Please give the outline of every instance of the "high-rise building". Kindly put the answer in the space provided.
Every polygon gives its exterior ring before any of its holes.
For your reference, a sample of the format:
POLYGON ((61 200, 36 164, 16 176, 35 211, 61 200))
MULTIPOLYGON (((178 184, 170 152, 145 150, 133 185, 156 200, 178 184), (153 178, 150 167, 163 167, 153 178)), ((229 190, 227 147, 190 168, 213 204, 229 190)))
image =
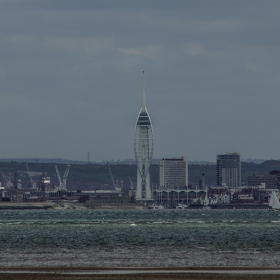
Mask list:
POLYGON ((226 153, 228 154, 217 155, 216 159, 217 165, 217 186, 237 187, 241 186, 241 169, 240 154, 236 153, 226 153))
POLYGON ((187 157, 182 157, 180 158, 164 158, 160 161, 159 165, 160 169, 160 186, 163 187, 183 187, 188 185, 188 164, 187 157))
POLYGON ((153 130, 151 120, 146 107, 146 101, 144 79, 144 72, 143 70, 142 83, 142 105, 139 113, 137 119, 135 127, 134 150, 137 166, 137 179, 136 200, 151 200, 152 196, 151 194, 150 179, 150 166, 152 158, 153 152, 153 130))

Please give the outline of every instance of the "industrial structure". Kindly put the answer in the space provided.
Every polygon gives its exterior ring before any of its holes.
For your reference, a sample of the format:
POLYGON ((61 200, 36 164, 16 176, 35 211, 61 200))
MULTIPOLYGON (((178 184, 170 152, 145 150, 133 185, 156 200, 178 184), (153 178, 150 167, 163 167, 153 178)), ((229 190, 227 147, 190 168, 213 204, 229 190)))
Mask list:
POLYGON ((67 165, 67 167, 63 176, 63 177, 62 181, 58 170, 57 165, 55 165, 55 167, 57 175, 59 181, 59 185, 58 190, 61 191, 65 191, 67 190, 66 183, 69 172, 71 165, 67 165))
POLYGON ((33 180, 29 170, 28 163, 26 163, 27 171, 27 172, 29 176, 32 188, 36 188, 36 182, 33 182, 33 180))
POLYGON ((114 179, 110 166, 109 162, 107 160, 107 164, 111 178, 113 186, 115 190, 115 191, 122 192, 120 191, 123 189, 119 188, 118 183, 118 179, 116 182, 114 179))
POLYGON ((217 167, 217 186, 238 187, 242 186, 241 185, 241 169, 240 154, 236 153, 225 153, 227 154, 223 154, 217 155, 216 159, 217 167))
POLYGON ((186 187, 188 184, 188 164, 187 157, 182 157, 180 158, 164 158, 160 161, 159 166, 159 174, 160 186, 163 187, 186 187))
POLYGON ((146 107, 146 101, 144 79, 144 72, 143 70, 142 83, 142 105, 139 113, 137 119, 135 127, 134 150, 137 166, 137 177, 136 200, 152 200, 150 181, 150 170, 149 170, 152 158, 153 152, 153 130, 151 120, 146 107))

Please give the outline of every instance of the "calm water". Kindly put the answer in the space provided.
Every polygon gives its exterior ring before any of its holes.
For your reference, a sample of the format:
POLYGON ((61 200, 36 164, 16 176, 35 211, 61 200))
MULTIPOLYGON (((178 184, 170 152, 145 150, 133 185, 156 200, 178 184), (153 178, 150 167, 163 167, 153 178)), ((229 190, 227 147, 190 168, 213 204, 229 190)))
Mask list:
POLYGON ((13 210, 8 211, 0 210, 0 267, 33 266, 74 266, 135 267, 214 266, 245 266, 280 267, 280 212, 259 210, 116 210, 59 210, 55 211, 13 210))

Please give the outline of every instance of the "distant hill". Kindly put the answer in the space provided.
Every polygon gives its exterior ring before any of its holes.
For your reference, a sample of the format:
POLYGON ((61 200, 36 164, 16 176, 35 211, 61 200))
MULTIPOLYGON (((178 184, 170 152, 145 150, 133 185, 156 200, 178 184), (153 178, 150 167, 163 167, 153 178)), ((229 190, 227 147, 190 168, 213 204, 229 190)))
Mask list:
POLYGON ((83 164, 87 163, 86 161, 82 161, 70 160, 58 158, 50 158, 52 159, 46 158, 2 158, 1 160, 0 158, 0 162, 15 162, 40 163, 53 163, 70 164, 83 164))
MULTIPOLYGON (((103 160, 102 162, 86 161, 72 160, 57 158, 1 158, 0 162, 12 162, 17 161, 15 162, 45 163, 49 163, 80 164, 85 164, 89 163, 94 164, 107 164, 107 160, 103 160)), ((127 159, 123 160, 109 160, 110 165, 123 164, 136 164, 136 163, 135 159, 127 159)), ((217 163, 214 161, 192 160, 187 162, 190 164, 201 165, 214 165, 217 163)), ((264 162, 268 162, 263 159, 242 159, 242 162, 255 163, 260 164, 264 162)), ((152 160, 152 164, 159 164, 159 163, 162 158, 153 158, 152 160)), ((278 161, 276 160, 267 160, 273 162, 278 161)))
MULTIPOLYGON (((50 158, 2 158, 1 160, 0 158, 0 162, 17 162, 38 163, 50 163, 71 164, 86 164, 90 163, 87 161, 69 160, 68 159, 54 158, 48 159, 50 158)), ((123 164, 136 164, 136 163, 135 159, 128 159, 124 160, 111 160, 109 161, 110 165, 123 164)), ((189 161, 189 164, 197 164, 204 165, 209 164, 213 165, 217 163, 214 162, 204 161, 189 161)), ((152 164, 159 164, 161 158, 154 158, 156 159, 152 159, 152 164)), ((101 162, 90 162, 92 164, 101 164, 99 165, 107 164, 107 163, 106 159, 101 162)))
MULTIPOLYGON (((7 159, 4 161, 0 160, 0 167, 7 182, 8 180, 14 183, 14 178, 15 170, 17 173, 17 178, 22 181, 23 186, 31 185, 27 171, 26 162, 28 162, 30 172, 34 175, 33 180, 39 182, 43 172, 51 178, 51 184, 59 185, 54 165, 57 164, 61 178, 65 171, 67 164, 71 164, 67 185, 71 189, 88 189, 113 188, 109 170, 106 162, 98 163, 88 163, 80 161, 75 161, 59 159, 31 159, 27 158, 23 159, 17 159, 7 159)), ((188 167, 189 183, 195 185, 199 185, 199 180, 204 172, 205 176, 205 180, 208 186, 215 185, 216 183, 216 167, 215 163, 203 164, 194 163, 190 162, 188 167)), ((121 162, 110 162, 111 169, 115 180, 122 181, 125 188, 131 187, 131 181, 135 185, 137 169, 135 162, 128 160, 130 164, 124 164, 121 162)), ((248 175, 259 174, 267 174, 271 171, 276 170, 280 170, 280 160, 268 160, 259 164, 250 162, 242 162, 241 164, 242 182, 247 183, 247 179, 248 175)), ((154 187, 159 185, 159 164, 152 164, 150 169, 151 177, 151 182, 154 187)))
POLYGON ((276 168, 280 169, 280 160, 267 160, 263 162, 259 165, 261 166, 269 168, 276 168))

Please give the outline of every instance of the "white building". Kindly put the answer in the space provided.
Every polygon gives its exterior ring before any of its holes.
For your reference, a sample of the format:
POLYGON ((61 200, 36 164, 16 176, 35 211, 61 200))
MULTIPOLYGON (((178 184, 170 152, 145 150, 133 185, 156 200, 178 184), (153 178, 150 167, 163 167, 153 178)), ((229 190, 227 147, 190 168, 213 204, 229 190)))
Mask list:
POLYGON ((153 130, 151 120, 146 107, 146 102, 144 82, 144 72, 143 70, 142 85, 142 105, 139 113, 137 119, 135 127, 134 150, 137 166, 137 179, 136 200, 151 200, 152 196, 151 194, 150 177, 150 166, 152 158, 153 152, 153 130))
POLYGON ((160 186, 163 187, 178 187, 187 186, 188 184, 188 164, 187 157, 183 157, 179 158, 164 158, 161 160, 159 164, 160 168, 160 186))

